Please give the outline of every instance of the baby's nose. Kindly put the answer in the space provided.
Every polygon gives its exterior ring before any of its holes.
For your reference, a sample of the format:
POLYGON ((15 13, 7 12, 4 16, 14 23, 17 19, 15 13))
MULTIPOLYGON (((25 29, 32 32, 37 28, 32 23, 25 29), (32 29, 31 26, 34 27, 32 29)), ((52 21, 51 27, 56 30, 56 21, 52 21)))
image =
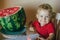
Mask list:
POLYGON ((43 21, 46 21, 46 18, 44 16, 43 21))

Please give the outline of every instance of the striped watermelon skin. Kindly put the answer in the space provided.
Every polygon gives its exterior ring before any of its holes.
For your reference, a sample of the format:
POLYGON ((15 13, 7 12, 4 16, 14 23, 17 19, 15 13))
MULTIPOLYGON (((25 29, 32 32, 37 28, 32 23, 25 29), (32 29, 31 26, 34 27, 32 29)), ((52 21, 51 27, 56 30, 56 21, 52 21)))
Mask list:
POLYGON ((0 24, 2 27, 1 32, 5 34, 19 34, 24 30, 25 32, 25 27, 24 27, 26 19, 26 16, 23 8, 22 8, 16 12, 15 13, 15 14, 8 16, 0 18, 0 24))

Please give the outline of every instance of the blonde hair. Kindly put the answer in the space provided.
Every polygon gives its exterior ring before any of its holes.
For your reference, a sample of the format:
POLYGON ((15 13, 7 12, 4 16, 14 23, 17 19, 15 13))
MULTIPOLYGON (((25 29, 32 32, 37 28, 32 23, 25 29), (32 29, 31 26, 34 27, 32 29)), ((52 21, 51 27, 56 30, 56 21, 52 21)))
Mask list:
POLYGON ((38 10, 44 9, 49 11, 51 14, 52 10, 52 7, 48 4, 42 4, 38 6, 38 10))

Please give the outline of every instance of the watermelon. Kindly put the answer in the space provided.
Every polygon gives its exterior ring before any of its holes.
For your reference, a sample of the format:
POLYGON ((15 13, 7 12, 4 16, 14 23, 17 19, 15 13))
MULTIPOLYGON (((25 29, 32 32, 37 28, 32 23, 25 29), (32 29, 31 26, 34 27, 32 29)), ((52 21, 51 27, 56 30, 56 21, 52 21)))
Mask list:
POLYGON ((5 8, 7 9, 0 10, 0 25, 2 28, 0 31, 1 32, 4 34, 10 34, 8 35, 17 34, 21 34, 25 32, 26 30, 26 28, 24 27, 26 19, 25 11, 24 11, 23 7, 19 6, 21 7, 18 6, 17 7, 5 8))

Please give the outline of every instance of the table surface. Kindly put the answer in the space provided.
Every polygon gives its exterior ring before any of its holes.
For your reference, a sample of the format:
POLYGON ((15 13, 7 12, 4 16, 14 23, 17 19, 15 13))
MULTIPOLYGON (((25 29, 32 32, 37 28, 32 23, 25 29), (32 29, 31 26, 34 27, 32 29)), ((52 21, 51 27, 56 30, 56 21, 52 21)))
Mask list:
POLYGON ((2 39, 5 40, 27 40, 27 37, 30 36, 31 40, 35 40, 38 36, 39 38, 39 34, 38 34, 35 32, 29 31, 27 28, 26 34, 28 35, 7 35, 7 37, 12 37, 10 38, 3 39, 5 38, 0 34, 0 40, 2 39))

